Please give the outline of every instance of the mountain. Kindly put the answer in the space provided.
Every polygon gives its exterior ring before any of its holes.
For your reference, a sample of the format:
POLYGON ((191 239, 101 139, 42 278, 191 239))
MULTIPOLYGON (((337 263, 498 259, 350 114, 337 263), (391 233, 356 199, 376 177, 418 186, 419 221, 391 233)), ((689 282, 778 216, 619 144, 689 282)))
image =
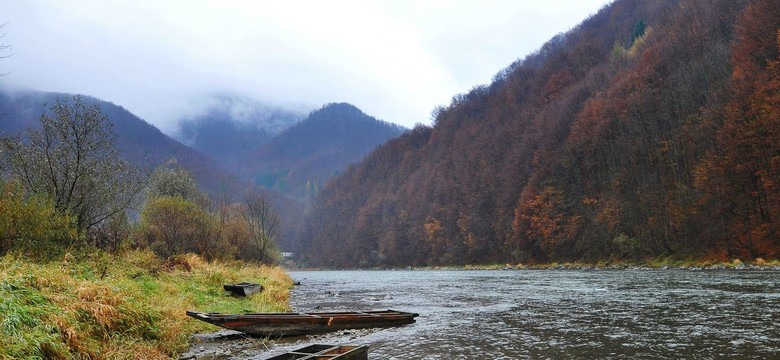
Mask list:
MULTIPOLYGON (((240 200, 250 183, 266 186, 283 220, 279 244, 282 249, 298 249, 298 234, 308 196, 315 196, 316 188, 387 140, 401 134, 405 129, 370 117, 350 104, 331 104, 311 113, 304 119, 292 125, 284 125, 300 117, 294 112, 264 107, 258 103, 239 98, 220 97, 222 105, 211 107, 207 115, 183 121, 178 136, 190 135, 187 140, 204 151, 205 155, 171 138, 120 106, 94 98, 84 96, 86 104, 97 104, 112 123, 121 157, 134 164, 151 169, 175 159, 176 163, 192 172, 202 189, 213 196, 224 193, 234 200, 240 200)), ((38 126, 38 120, 57 99, 70 99, 75 95, 29 91, 0 91, 0 136, 21 134, 27 127, 38 126)))
POLYGON ((375 119, 352 105, 343 103, 328 104, 304 117, 294 111, 270 107, 256 101, 234 96, 216 96, 217 104, 212 104, 204 115, 181 121, 177 137, 217 162, 221 168, 237 175, 242 181, 270 189, 278 211, 283 219, 279 246, 286 251, 298 252, 304 213, 309 201, 330 178, 344 171, 347 166, 357 162, 382 143, 403 133, 407 129, 375 119))
POLYGON ((638 260, 665 257, 709 260, 771 258, 780 257, 780 50, 780 4, 775 0, 732 1, 616 0, 568 32, 550 39, 540 50, 500 71, 491 83, 454 97, 451 105, 437 109, 433 127, 420 126, 382 146, 324 187, 308 216, 302 261, 313 266, 348 267, 537 262, 638 260))
POLYGON ((232 94, 221 93, 210 96, 203 100, 206 110, 201 114, 185 118, 180 120, 178 130, 174 135, 176 139, 215 160, 227 170, 233 172, 238 172, 243 166, 248 155, 280 133, 304 118, 305 113, 295 110, 285 109, 268 105, 253 99, 232 94))
POLYGON ((311 198, 330 177, 342 172, 348 165, 357 162, 382 143, 403 133, 404 128, 368 116, 356 107, 345 103, 328 104, 306 116, 296 111, 267 105, 255 100, 235 95, 218 94, 208 98, 205 112, 200 115, 182 119, 175 137, 194 149, 216 161, 224 170, 238 175, 245 181, 267 188, 276 190, 299 199, 311 198))
POLYGON ((406 130, 402 127, 381 121, 367 115, 354 106, 346 103, 332 103, 312 112, 305 119, 281 133, 249 155, 246 165, 241 174, 258 185, 278 190, 300 198, 312 194, 331 177, 341 172, 350 164, 358 162, 367 154, 388 140, 398 136, 406 130))
MULTIPOLYGON (((203 190, 215 194, 224 191, 233 196, 242 194, 247 185, 234 176, 217 167, 216 162, 169 137, 156 128, 120 106, 94 98, 82 97, 87 105, 97 104, 112 123, 121 157, 126 161, 148 169, 152 169, 163 163, 175 159, 178 164, 191 171, 203 190)), ((39 126, 38 120, 58 99, 70 100, 74 95, 70 94, 29 91, 17 91, 13 92, 0 92, 0 136, 19 134, 29 127, 39 126)))

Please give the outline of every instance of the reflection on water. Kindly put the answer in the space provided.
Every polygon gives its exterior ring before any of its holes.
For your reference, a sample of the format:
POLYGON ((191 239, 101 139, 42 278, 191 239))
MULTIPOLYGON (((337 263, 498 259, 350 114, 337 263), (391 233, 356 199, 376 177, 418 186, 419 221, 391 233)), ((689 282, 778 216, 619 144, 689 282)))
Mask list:
POLYGON ((392 309, 420 313, 416 323, 398 328, 338 333, 273 345, 269 351, 263 348, 250 357, 245 351, 242 357, 261 359, 313 343, 370 345, 369 359, 526 359, 622 358, 780 358, 780 273, 775 271, 603 270, 577 271, 536 270, 532 271, 348 271, 292 272, 293 279, 302 283, 291 293, 291 304, 296 311, 359 310, 392 309))

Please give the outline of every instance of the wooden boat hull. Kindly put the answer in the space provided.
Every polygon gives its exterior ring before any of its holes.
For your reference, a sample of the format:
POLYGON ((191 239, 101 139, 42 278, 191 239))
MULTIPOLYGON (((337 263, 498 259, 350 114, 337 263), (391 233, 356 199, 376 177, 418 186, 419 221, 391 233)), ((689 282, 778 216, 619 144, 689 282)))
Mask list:
POLYGON ((187 315, 199 320, 228 329, 243 332, 250 335, 265 337, 276 337, 310 335, 350 329, 381 328, 399 326, 413 323, 418 314, 389 310, 384 311, 352 312, 287 313, 226 314, 187 311, 187 315))
POLYGON ((263 290, 262 285, 256 283, 242 282, 235 284, 224 284, 223 287, 224 290, 230 292, 235 296, 247 296, 252 294, 263 290))
POLYGON ((367 360, 368 356, 368 346, 345 346, 323 345, 315 344, 290 352, 265 359, 268 360, 318 360, 323 359, 346 360, 367 360))

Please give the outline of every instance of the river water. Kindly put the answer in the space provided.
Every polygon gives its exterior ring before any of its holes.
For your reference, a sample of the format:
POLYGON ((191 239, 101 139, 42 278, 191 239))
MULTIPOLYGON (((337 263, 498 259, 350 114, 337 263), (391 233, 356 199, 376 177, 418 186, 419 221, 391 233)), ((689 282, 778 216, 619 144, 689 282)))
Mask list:
POLYGON ((291 292, 291 305, 295 311, 366 310, 391 309, 419 313, 416 323, 397 328, 351 331, 291 340, 273 341, 268 346, 241 339, 226 346, 230 349, 213 358, 241 358, 262 359, 312 344, 369 345, 369 359, 636 359, 719 359, 723 358, 780 359, 780 272, 767 270, 569 270, 409 271, 297 271, 290 273, 300 284, 291 292))

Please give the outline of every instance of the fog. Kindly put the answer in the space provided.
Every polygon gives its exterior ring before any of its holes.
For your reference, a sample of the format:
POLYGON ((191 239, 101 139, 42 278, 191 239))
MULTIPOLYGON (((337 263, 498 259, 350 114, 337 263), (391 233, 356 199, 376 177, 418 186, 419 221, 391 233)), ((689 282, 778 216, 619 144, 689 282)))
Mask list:
POLYGON ((310 110, 331 102, 349 102, 373 117, 410 127, 417 123, 430 123, 430 115, 435 106, 448 104, 452 96, 489 82, 495 74, 514 61, 535 51, 555 34, 567 31, 608 3, 604 0, 586 0, 398 1, 227 1, 185 0, 178 1, 52 0, 0 1, 0 20, 5 34, 0 43, 9 47, 0 51, 1 82, 6 86, 91 95, 120 105, 170 134, 179 119, 203 112, 210 94, 227 93, 248 97, 273 106, 310 110))

